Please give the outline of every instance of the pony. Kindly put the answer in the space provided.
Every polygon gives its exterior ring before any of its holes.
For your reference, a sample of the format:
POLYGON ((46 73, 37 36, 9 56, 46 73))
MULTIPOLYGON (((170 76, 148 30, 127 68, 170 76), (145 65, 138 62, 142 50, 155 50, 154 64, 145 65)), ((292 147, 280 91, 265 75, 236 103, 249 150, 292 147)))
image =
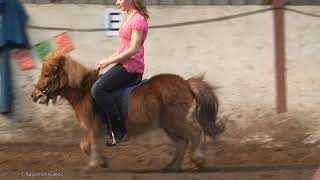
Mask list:
MULTIPOLYGON (((168 171, 179 171, 187 148, 188 143, 191 143, 192 153, 191 160, 199 168, 204 167, 205 161, 205 156, 204 151, 205 141, 202 136, 209 136, 213 138, 223 131, 224 127, 216 122, 219 106, 218 99, 214 91, 213 86, 203 80, 203 76, 197 77, 192 77, 186 80, 179 76, 174 74, 159 74, 152 77, 146 82, 132 90, 128 97, 128 115, 126 121, 126 125, 128 132, 128 136, 135 136, 154 128, 160 128, 164 130, 170 139, 172 139, 176 146, 176 152, 174 157, 170 163, 161 170, 168 171)), ((93 99, 91 95, 91 87, 98 77, 99 71, 84 66, 74 60, 66 53, 62 51, 54 50, 44 59, 41 69, 41 73, 37 82, 32 91, 31 96, 34 102, 42 104, 48 104, 50 98, 54 104, 59 96, 68 100, 74 111, 76 117, 82 131, 82 136, 80 142, 80 148, 89 158, 88 165, 84 168, 90 170, 99 167, 109 167, 109 161, 107 157, 103 155, 102 151, 105 146, 104 134, 106 125, 97 119, 96 115, 93 110, 93 99)))

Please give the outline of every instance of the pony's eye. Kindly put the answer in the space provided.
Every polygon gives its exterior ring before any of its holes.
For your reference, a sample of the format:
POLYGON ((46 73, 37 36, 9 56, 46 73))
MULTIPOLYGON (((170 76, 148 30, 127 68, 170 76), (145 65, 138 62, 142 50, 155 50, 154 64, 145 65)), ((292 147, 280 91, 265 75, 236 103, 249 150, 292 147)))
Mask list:
POLYGON ((45 75, 43 76, 47 78, 51 76, 49 74, 45 74, 45 75))

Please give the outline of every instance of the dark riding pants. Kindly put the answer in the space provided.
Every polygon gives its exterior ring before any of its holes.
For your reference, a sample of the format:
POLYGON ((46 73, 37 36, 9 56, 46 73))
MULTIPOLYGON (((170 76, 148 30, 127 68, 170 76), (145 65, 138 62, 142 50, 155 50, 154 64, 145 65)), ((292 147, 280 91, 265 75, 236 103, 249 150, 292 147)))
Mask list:
POLYGON ((122 88, 129 87, 142 80, 142 74, 140 73, 133 73, 127 72, 125 68, 120 64, 117 64, 103 74, 101 76, 94 84, 91 90, 91 93, 94 100, 94 110, 101 119, 103 120, 107 118, 107 114, 108 116, 116 110, 114 107, 115 100, 113 96, 112 95, 113 92, 122 88))

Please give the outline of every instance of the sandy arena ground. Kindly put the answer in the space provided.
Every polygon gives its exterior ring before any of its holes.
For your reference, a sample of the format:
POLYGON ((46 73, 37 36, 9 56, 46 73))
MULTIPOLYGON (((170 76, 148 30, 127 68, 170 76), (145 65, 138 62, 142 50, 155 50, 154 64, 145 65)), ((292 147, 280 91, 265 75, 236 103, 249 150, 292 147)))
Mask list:
POLYGON ((279 180, 306 180, 311 178, 315 171, 320 158, 319 156, 320 150, 317 146, 301 144, 294 142, 289 143, 285 146, 271 147, 263 143, 257 144, 248 143, 236 144, 225 144, 222 142, 217 142, 216 144, 208 143, 207 150, 207 163, 208 169, 199 170, 195 169, 189 158, 189 152, 185 159, 181 173, 162 173, 158 170, 167 164, 174 154, 174 147, 171 143, 150 145, 140 143, 133 138, 128 141, 113 147, 106 147, 105 152, 111 160, 111 168, 106 169, 100 168, 90 173, 85 173, 82 169, 87 162, 87 157, 81 153, 77 144, 67 145, 55 145, 43 143, 37 144, 32 143, 18 144, 2 144, 0 148, 0 166, 1 168, 0 179, 98 179, 130 179, 134 180, 155 179, 188 179, 243 180, 262 180, 266 179, 279 180))

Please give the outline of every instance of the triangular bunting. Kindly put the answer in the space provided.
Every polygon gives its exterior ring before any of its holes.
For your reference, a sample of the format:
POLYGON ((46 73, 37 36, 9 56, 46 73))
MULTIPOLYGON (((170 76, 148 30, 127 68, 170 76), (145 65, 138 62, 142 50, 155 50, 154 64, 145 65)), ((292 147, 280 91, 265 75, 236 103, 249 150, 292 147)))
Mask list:
POLYGON ((16 60, 21 70, 27 70, 33 68, 34 64, 33 65, 33 60, 32 60, 33 58, 29 50, 27 49, 21 49, 14 51, 12 54, 13 56, 16 60))
POLYGON ((68 52, 72 51, 74 48, 74 47, 69 37, 67 32, 63 32, 65 33, 62 33, 58 35, 53 37, 53 42, 54 40, 56 47, 54 48, 61 49, 62 49, 68 52))
POLYGON ((20 50, 16 50, 13 52, 13 56, 16 60, 21 70, 25 70, 30 69, 34 66, 33 59, 37 59, 42 61, 53 49, 59 49, 63 50, 67 52, 74 50, 74 46, 67 32, 62 32, 64 33, 59 34, 48 40, 38 43, 33 46, 32 46, 31 50, 25 49, 20 50))

